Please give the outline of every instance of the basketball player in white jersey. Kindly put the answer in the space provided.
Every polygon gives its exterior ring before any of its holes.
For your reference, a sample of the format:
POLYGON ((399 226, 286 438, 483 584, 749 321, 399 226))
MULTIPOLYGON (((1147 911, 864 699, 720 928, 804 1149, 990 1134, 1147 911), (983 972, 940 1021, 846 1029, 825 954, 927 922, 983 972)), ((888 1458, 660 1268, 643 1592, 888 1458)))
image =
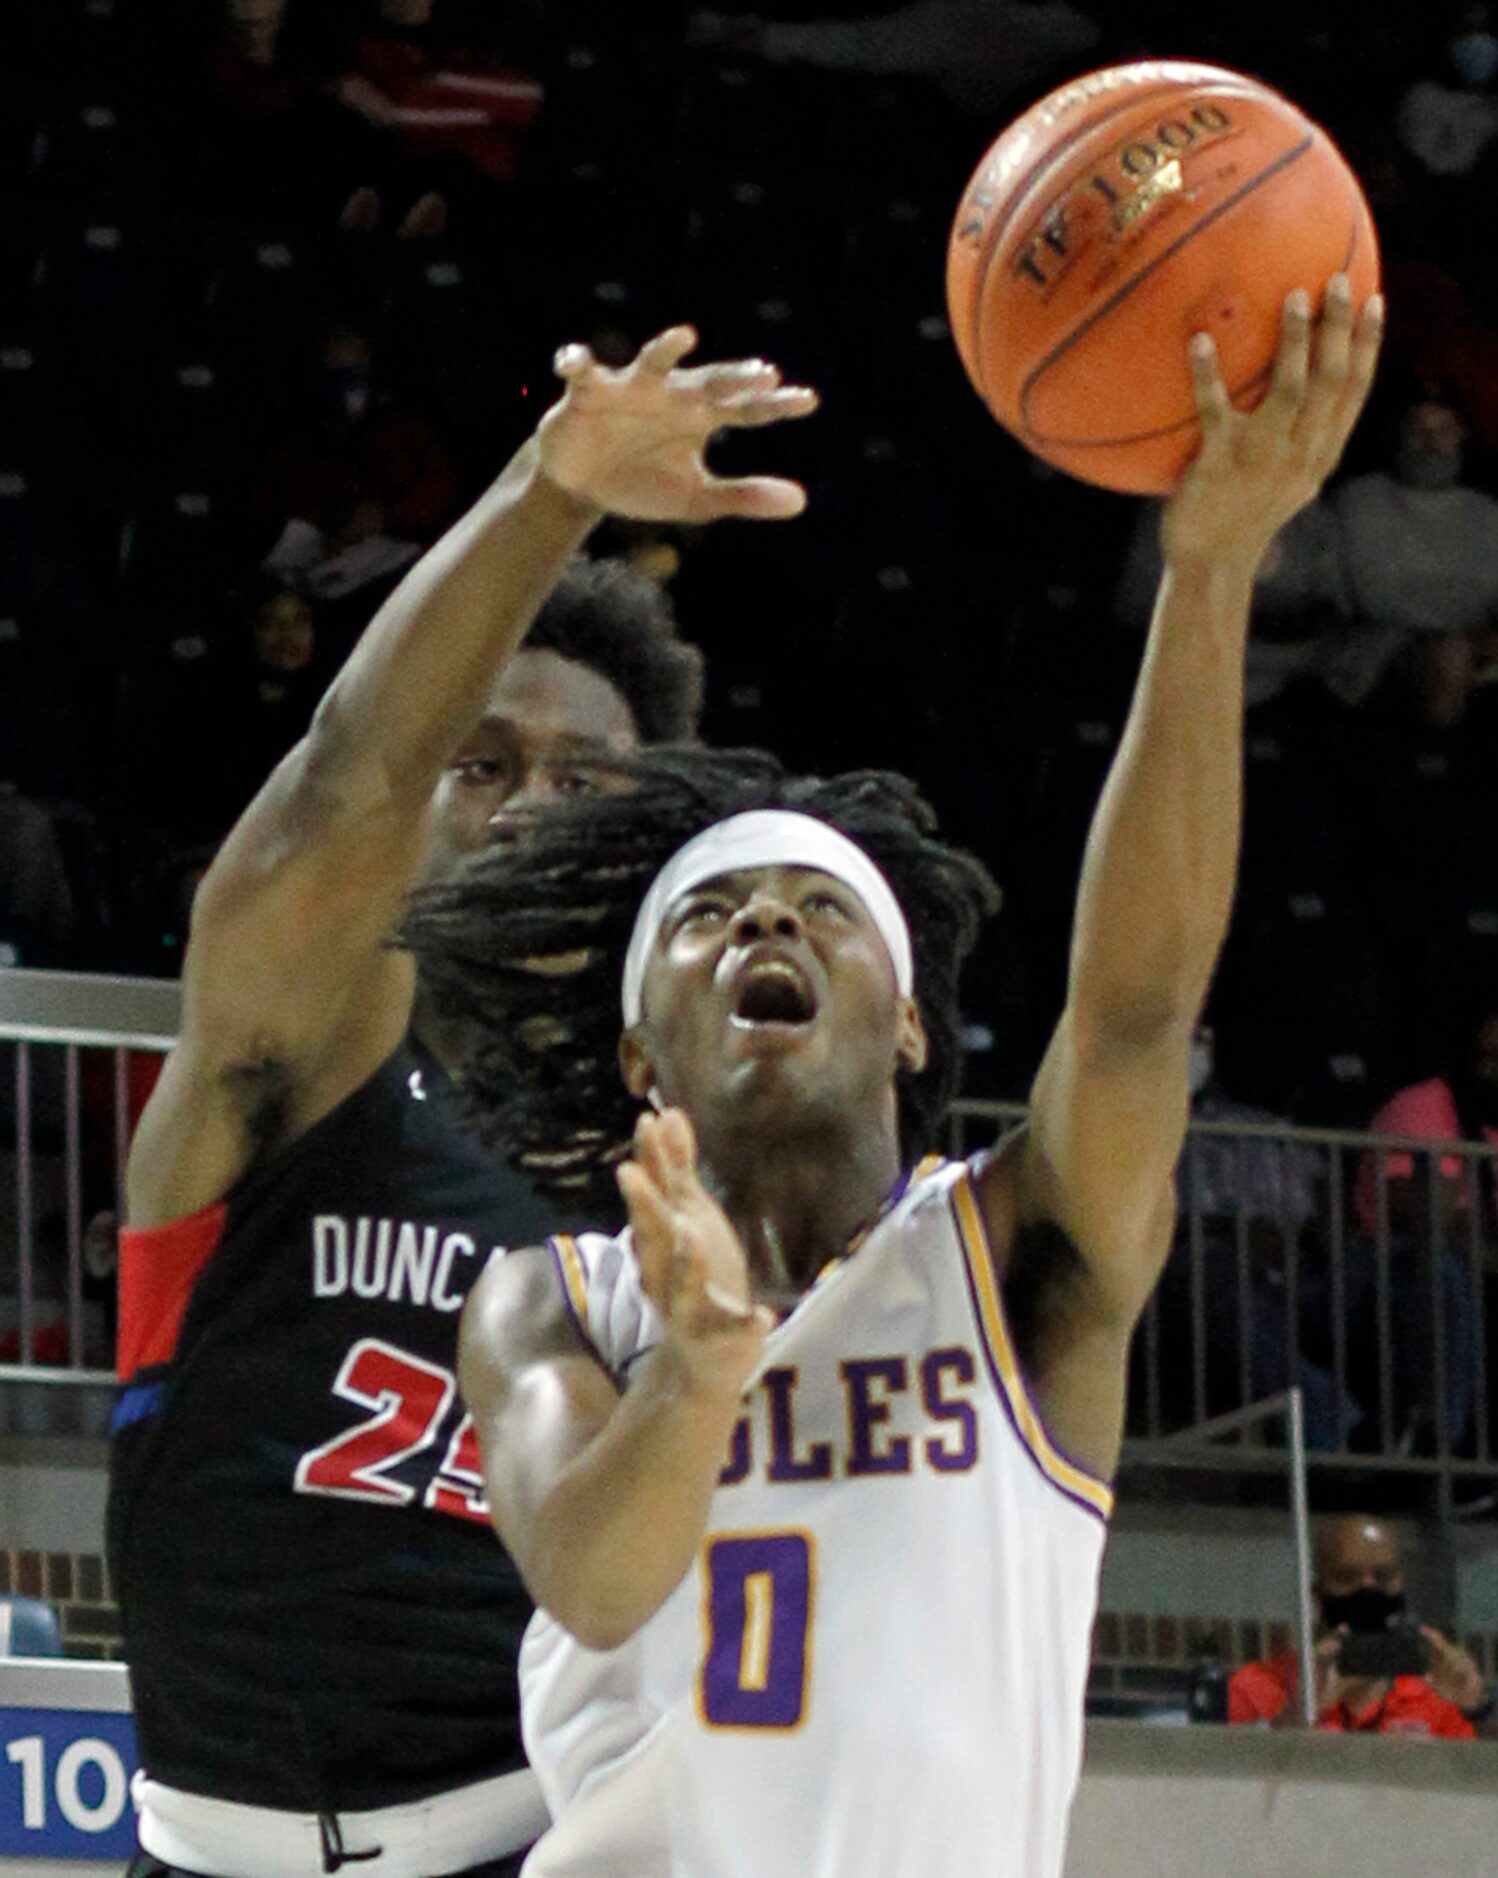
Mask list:
POLYGON ((1238 853, 1243 659, 1254 572, 1271 540, 1334 468, 1372 380, 1382 309, 1371 301, 1357 319, 1339 278, 1313 349, 1307 296, 1291 296, 1270 395, 1251 417, 1233 411, 1207 341, 1191 351, 1205 443, 1164 515, 1165 574, 1128 727, 1095 818, 1080 880, 1067 1003, 1034 1085, 1028 1129, 968 1165, 923 1161, 956 1082, 956 971, 992 891, 978 863, 935 841, 923 803, 896 777, 794 783, 762 758, 661 751, 633 766, 634 787, 536 821, 521 849, 485 855, 416 913, 410 934, 438 994, 484 1033, 469 1078, 509 1131, 570 1144, 569 1171, 618 1161, 636 1111, 633 1156, 617 1168, 632 1231, 567 1239, 490 1265, 466 1312, 460 1378, 479 1430, 492 1515, 540 1607, 521 1654, 526 1740, 556 1821, 525 1865, 526 1878, 1059 1878, 1080 1757, 1089 1635, 1124 1413, 1127 1349, 1172 1237, 1172 1174, 1188 1118, 1187 1050, 1228 921, 1238 853), (577 967, 559 1019, 554 983, 516 968, 549 953, 577 967))

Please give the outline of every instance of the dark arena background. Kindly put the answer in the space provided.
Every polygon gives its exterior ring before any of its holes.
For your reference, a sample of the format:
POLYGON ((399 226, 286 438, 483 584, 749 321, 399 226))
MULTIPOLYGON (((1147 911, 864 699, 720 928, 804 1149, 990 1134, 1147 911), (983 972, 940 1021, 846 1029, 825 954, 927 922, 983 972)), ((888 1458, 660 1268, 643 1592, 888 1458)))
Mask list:
POLYGON ((1070 74, 1137 57, 1200 58, 1256 74, 1328 127, 1359 176, 1379 226, 1390 327, 1377 387, 1336 480, 1276 543, 1258 586, 1250 648, 1244 858, 1232 927, 1200 1035, 1176 1247, 1136 1343, 1128 1440, 1094 1646, 1092 1732, 1071 1873, 1395 1872, 1420 1851, 1445 1876, 1498 1872, 1498 1755, 1483 1740, 1431 1747, 1224 1727, 1230 1673, 1292 1647, 1310 1564, 1302 1514, 1377 1516, 1400 1540, 1411 1613, 1458 1641, 1485 1681, 1498 1673, 1498 1464, 1490 1358, 1498 1273, 1498 7, 955 0, 710 10, 532 0, 7 0, 0 18, 0 1594, 0 1871, 120 1868, 131 1748, 114 1599, 101 1556, 120 1167, 170 1033, 194 886, 399 577, 491 482, 557 394, 552 354, 571 339, 616 364, 668 323, 694 322, 705 359, 764 356, 823 395, 812 421, 715 445, 714 466, 802 479, 809 511, 783 530, 605 524, 589 545, 658 580, 707 664, 706 741, 771 748, 796 770, 888 766, 916 777, 953 835, 990 861, 1005 898, 966 979, 965 1147, 1014 1124, 1061 1004, 1081 847, 1128 708, 1158 570, 1157 507, 1084 486, 1040 465, 1000 430, 964 379, 945 317, 942 262, 954 207, 978 157, 1012 116, 1070 74), (59 1693, 5 1652, 98 1659, 98 1686, 59 1693))

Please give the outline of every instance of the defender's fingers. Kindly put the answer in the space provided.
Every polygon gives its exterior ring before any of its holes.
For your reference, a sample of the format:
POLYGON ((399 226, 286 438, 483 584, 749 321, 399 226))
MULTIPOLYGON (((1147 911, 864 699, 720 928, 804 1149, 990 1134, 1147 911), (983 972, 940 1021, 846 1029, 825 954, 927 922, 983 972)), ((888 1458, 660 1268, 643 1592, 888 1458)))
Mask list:
POLYGON ((574 381, 586 375, 594 366, 596 362, 590 349, 585 345, 578 343, 570 343, 559 348, 554 356, 553 369, 557 376, 568 382, 574 381))
POLYGON ((693 327, 684 324, 669 328, 646 343, 638 355, 637 363, 643 370, 663 375, 675 368, 698 344, 698 335, 693 327))
POLYGON ((1353 323, 1350 283, 1343 273, 1328 281, 1315 348, 1315 359, 1295 431, 1296 440, 1310 449, 1315 449, 1340 402, 1350 368, 1353 323))
POLYGON ((681 380, 702 392, 716 403, 727 401, 749 390, 764 392, 775 389, 782 382, 779 368, 766 360, 754 359, 700 368, 694 371, 684 371, 680 376, 681 380))
POLYGON ((745 391, 717 401, 716 410, 721 421, 736 428, 760 427, 811 415, 818 408, 819 396, 811 387, 782 387, 769 392, 745 391))
POLYGON ((1215 344, 1209 333, 1199 333, 1193 337, 1189 350, 1194 399, 1202 430, 1201 458, 1210 458, 1221 454, 1227 446, 1233 412, 1227 390, 1221 376, 1215 344))
POLYGON ((732 517, 759 520, 784 520, 799 516, 807 506, 807 493, 799 483, 776 477, 757 477, 726 479, 708 476, 704 481, 695 509, 693 521, 707 521, 732 517))

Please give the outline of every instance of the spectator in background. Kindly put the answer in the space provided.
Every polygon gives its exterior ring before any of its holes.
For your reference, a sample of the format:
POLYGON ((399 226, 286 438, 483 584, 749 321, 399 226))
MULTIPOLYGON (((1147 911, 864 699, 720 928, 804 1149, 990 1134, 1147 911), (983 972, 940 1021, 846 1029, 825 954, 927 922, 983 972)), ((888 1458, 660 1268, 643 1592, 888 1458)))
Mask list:
POLYGON ((303 592, 264 572, 249 587, 231 599, 231 614, 235 629, 220 678, 220 702, 214 713, 214 740, 219 756, 214 779, 220 799, 216 818, 227 830, 281 759, 306 732, 329 673, 319 657, 314 606, 303 592))
POLYGON ((1393 467, 1350 480, 1329 498, 1339 531, 1354 628, 1335 660, 1329 682, 1345 703, 1363 704, 1406 642, 1419 635, 1477 633, 1498 622, 1498 500, 1462 483, 1466 430, 1458 411, 1441 399, 1425 396, 1408 405, 1400 419, 1393 467))
POLYGON ((399 576, 453 515, 458 481, 445 449, 426 419, 387 391, 376 374, 371 336, 360 326, 339 321, 324 332, 293 418, 268 454, 254 499, 270 544, 264 569, 327 604, 325 622, 335 653, 347 649, 399 576))
MULTIPOLYGON (((1343 1675, 1337 1663, 1346 1635, 1384 1632, 1403 1621, 1407 1599, 1400 1543, 1392 1526, 1361 1513, 1324 1521, 1317 1529, 1313 1591, 1319 1605, 1315 1662, 1315 1727, 1326 1731, 1418 1735, 1457 1740, 1494 1732, 1494 1705, 1479 1668, 1469 1653, 1430 1625, 1417 1626, 1430 1651, 1427 1674, 1377 1678, 1343 1675)), ((1275 1728, 1300 1726, 1299 1657, 1294 1651, 1240 1668, 1229 1682, 1229 1722, 1266 1724, 1275 1728)))
POLYGON ((354 630, 364 623, 400 573, 416 559, 421 549, 415 541, 390 531, 385 506, 354 466, 327 464, 320 473, 320 486, 284 524, 262 565, 262 572, 284 583, 297 585, 323 602, 351 602, 354 630))
MULTIPOLYGON (((1399 1090, 1372 1116, 1369 1132, 1437 1141, 1472 1141, 1498 1147, 1498 996, 1479 997, 1469 1020, 1462 1028, 1448 1072, 1399 1090)), ((1414 1156, 1408 1151, 1394 1151, 1383 1156, 1390 1218, 1406 1222, 1416 1200, 1414 1156)), ((1439 1165, 1441 1215, 1455 1222, 1466 1222, 1472 1200, 1460 1157, 1444 1156, 1439 1165)), ((1359 1166, 1354 1201, 1359 1224, 1371 1235, 1377 1226, 1377 1169, 1374 1155, 1365 1154, 1359 1166)), ((1489 1208, 1488 1239, 1493 1218, 1498 1218, 1498 1162, 1486 1164, 1487 1192, 1484 1198, 1480 1182, 1475 1184, 1479 1206, 1489 1208)))
MULTIPOLYGON (((1381 1221, 1376 1156, 1365 1152, 1357 1168, 1352 1209, 1355 1230, 1345 1253, 1344 1291, 1353 1391, 1366 1408, 1379 1401, 1380 1311, 1378 1297, 1381 1231, 1386 1222, 1394 1419, 1401 1450, 1428 1454, 1436 1449, 1435 1296, 1441 1297, 1447 1441, 1452 1452, 1461 1452, 1471 1435, 1477 1404, 1477 1310, 1469 1252, 1482 1227, 1480 1188, 1469 1180, 1461 1158, 1392 1151, 1383 1156, 1385 1221, 1381 1221)), ((1466 1139, 1498 1141, 1498 1010, 1486 1011, 1469 1036, 1466 1059, 1451 1080, 1437 1077, 1399 1091, 1370 1119, 1369 1132, 1437 1142, 1466 1139), (1471 1120, 1460 1113, 1452 1081, 1461 1079, 1471 1120)))
MULTIPOLYGON (((1175 1178, 1180 1224, 1161 1294, 1167 1325, 1189 1341, 1194 1263, 1193 1236, 1199 1229, 1209 1413, 1243 1405, 1241 1365, 1246 1334, 1249 1401, 1282 1391, 1294 1381, 1303 1389, 1307 1443, 1318 1450, 1336 1447, 1345 1431, 1347 1404, 1337 1405, 1333 1376, 1306 1353, 1304 1334, 1293 1376, 1286 1287, 1288 1259, 1304 1251, 1303 1240, 1316 1215, 1326 1169, 1318 1153, 1268 1136, 1191 1134, 1175 1178), (1239 1238, 1247 1264, 1249 1320, 1246 1331, 1240 1326, 1239 1238)), ((1192 1040, 1190 1063, 1193 1120, 1244 1129, 1289 1128, 1284 1117, 1232 1098, 1218 1082, 1214 1032, 1203 1025, 1192 1040)), ((1165 1368, 1189 1375, 1191 1364, 1166 1362, 1165 1368)))
MULTIPOLYGON (((1464 281, 1440 241, 1431 241, 1426 222, 1419 231, 1426 236, 1411 252, 1389 254, 1385 271, 1391 303, 1399 308, 1389 361, 1412 382, 1441 384, 1462 412, 1475 446, 1487 454, 1498 449, 1498 332, 1484 314, 1468 268, 1464 281)), ((1422 208, 1417 202, 1411 213, 1419 217, 1422 208)))
POLYGON ((1417 725, 1424 731, 1439 733, 1458 731, 1466 724, 1478 685, 1479 636, 1472 633, 1441 633, 1423 635, 1409 648, 1408 694, 1417 725))
POLYGON ((286 431, 272 448, 261 475, 256 506, 278 528, 289 519, 322 517, 355 488, 379 506, 380 523, 391 535, 420 545, 437 536, 455 513, 458 492, 455 475, 444 448, 426 419, 402 403, 377 374, 372 336, 366 329, 350 321, 335 321, 323 331, 286 431))
POLYGON ((186 14, 183 25, 199 40, 195 50, 184 49, 192 81, 177 90, 182 140, 176 169, 193 204, 217 215, 227 210, 289 222, 322 221, 330 209, 319 180, 327 165, 334 109, 324 96, 329 42, 319 23, 318 0, 220 0, 186 14))
POLYGON ((364 145, 367 176, 346 210, 344 227, 373 231, 388 208, 401 216, 398 233, 414 238, 444 233, 451 199, 517 181, 522 137, 539 115, 545 93, 537 80, 474 46, 453 44, 439 0, 367 0, 364 21, 349 37, 332 90, 337 100, 370 133, 364 145))
MULTIPOLYGON (((1246 670, 1246 700, 1250 707, 1267 703, 1298 678, 1318 672, 1334 635, 1348 619, 1349 599, 1337 526, 1325 499, 1318 499, 1291 520, 1272 544, 1255 581, 1254 604, 1246 670)), ((1117 592, 1115 614, 1121 623, 1141 631, 1147 627, 1162 566, 1159 538, 1160 504, 1152 502, 1142 505, 1117 592)))
POLYGON ((754 15, 704 11, 694 16, 690 33, 696 44, 722 46, 776 61, 804 63, 832 70, 929 78, 959 108, 981 116, 1040 90, 1058 68, 1083 59, 1100 37, 1098 25, 1088 13, 1061 0, 1016 5, 1015 0, 919 0, 873 17, 778 21, 754 15))
POLYGON ((1398 109, 1398 130, 1404 146, 1430 176, 1440 178, 1471 177, 1498 134, 1498 36, 1492 7, 1483 0, 1471 0, 1455 9, 1444 49, 1445 74, 1418 80, 1405 95, 1398 109))
MULTIPOLYGON (((274 574, 262 573, 224 603, 223 629, 210 634, 214 650, 186 663, 177 660, 128 676, 122 688, 116 730, 121 806, 126 814, 160 833, 154 868, 172 871, 182 850, 217 843, 278 762, 306 731, 332 661, 319 655, 317 618, 306 595, 274 574)), ((140 911, 152 933, 175 931, 170 914, 153 905, 140 911)))

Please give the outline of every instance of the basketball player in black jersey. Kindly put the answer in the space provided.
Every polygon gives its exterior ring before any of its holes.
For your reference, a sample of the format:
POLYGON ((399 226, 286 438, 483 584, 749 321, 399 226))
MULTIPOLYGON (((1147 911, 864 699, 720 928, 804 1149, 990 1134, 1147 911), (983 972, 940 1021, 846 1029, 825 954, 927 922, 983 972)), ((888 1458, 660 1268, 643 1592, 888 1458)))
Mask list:
POLYGON ((409 1037, 417 986, 411 958, 387 943, 410 885, 484 839, 507 799, 567 789, 569 752, 626 747, 654 730, 589 643, 591 610, 565 633, 556 608, 536 650, 516 649, 602 514, 685 522, 798 514, 804 493, 778 478, 716 479, 702 455, 713 432, 805 415, 816 401, 760 362, 684 369, 695 335, 678 327, 653 340, 627 369, 603 371, 578 347, 558 355, 566 392, 498 482, 412 572, 377 616, 322 704, 307 739, 280 765, 230 836, 197 895, 185 968, 182 1031, 137 1132, 129 1166, 109 1535, 143 1760, 138 1873, 185 1872, 212 1878, 296 1878, 353 1865, 377 1878, 509 1873, 545 1819, 523 1759, 515 1700, 515 1653, 529 1604, 489 1525, 475 1442, 454 1382, 457 1312, 494 1248, 533 1236, 504 1174, 459 1124, 445 1074, 409 1037))

